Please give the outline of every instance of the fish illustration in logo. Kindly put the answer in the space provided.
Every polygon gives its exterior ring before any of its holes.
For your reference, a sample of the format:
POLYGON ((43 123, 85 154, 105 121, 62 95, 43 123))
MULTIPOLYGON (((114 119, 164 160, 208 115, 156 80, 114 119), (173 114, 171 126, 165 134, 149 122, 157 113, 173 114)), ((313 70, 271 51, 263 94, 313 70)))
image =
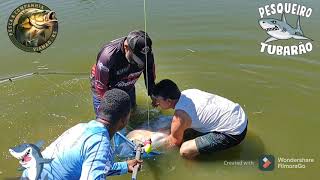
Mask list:
POLYGON ((53 26, 57 23, 57 21, 56 16, 54 11, 35 9, 34 9, 26 12, 27 13, 22 14, 18 21, 18 23, 15 28, 15 35, 17 40, 24 45, 30 47, 35 47, 39 46, 43 44, 50 38, 52 31, 53 26))
POLYGON ((300 40, 312 40, 304 35, 300 24, 300 17, 299 15, 297 20, 296 27, 297 28, 294 28, 287 23, 284 12, 282 15, 282 19, 280 20, 272 18, 264 18, 259 20, 259 23, 262 29, 266 31, 271 37, 267 38, 264 43, 266 43, 277 40, 284 40, 292 38, 300 40))
POLYGON ((22 167, 18 168, 22 170, 27 170, 28 178, 30 180, 38 180, 40 177, 43 168, 43 164, 45 163, 49 163, 53 160, 51 159, 44 159, 41 154, 40 149, 43 144, 43 141, 40 141, 35 144, 22 144, 15 147, 9 149, 10 154, 19 160, 19 162, 22 167))

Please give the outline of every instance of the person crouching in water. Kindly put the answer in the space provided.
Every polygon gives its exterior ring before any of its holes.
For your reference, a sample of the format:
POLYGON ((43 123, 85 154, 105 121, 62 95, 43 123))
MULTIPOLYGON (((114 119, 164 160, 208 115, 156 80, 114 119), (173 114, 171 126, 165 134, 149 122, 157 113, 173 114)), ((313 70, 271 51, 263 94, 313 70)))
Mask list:
MULTIPOLYGON (((62 180, 67 179, 96 180, 105 180, 108 176, 126 174, 124 173, 132 172, 135 165, 143 163, 142 161, 133 159, 122 162, 114 162, 114 151, 111 144, 111 139, 115 133, 126 126, 130 118, 131 104, 130 97, 126 92, 119 89, 112 89, 106 94, 102 98, 98 111, 98 116, 96 120, 92 120, 87 123, 80 123, 72 127, 66 131, 46 148, 42 153, 43 158, 52 159, 51 163, 45 163, 44 165, 39 179, 51 179, 62 180)), ((27 179, 29 172, 25 170, 21 179, 27 179)))
POLYGON ((175 109, 172 122, 170 135, 166 139, 164 145, 170 147, 175 145, 180 146, 180 155, 189 159, 201 154, 224 150, 237 145, 244 139, 246 135, 248 122, 246 114, 240 105, 220 96, 202 91, 197 89, 188 89, 181 92, 176 84, 172 80, 165 79, 155 85, 153 93, 153 105, 158 106, 162 109, 175 109))

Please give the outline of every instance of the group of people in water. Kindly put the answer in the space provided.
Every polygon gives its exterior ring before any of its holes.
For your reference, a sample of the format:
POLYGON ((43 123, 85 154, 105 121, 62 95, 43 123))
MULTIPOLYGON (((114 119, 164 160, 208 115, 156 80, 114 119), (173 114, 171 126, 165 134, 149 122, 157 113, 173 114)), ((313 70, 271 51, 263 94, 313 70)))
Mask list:
MULTIPOLYGON (((220 96, 197 89, 180 90, 178 86, 174 81, 167 79, 155 83, 156 75, 154 57, 152 50, 152 40, 146 32, 139 30, 131 31, 127 36, 112 41, 103 46, 98 54, 96 62, 92 65, 90 78, 94 110, 97 118, 87 123, 77 124, 66 131, 52 143, 42 152, 42 156, 48 159, 52 159, 50 163, 44 164, 40 175, 40 179, 45 177, 49 179, 106 179, 107 176, 124 174, 133 171, 134 166, 141 164, 141 160, 134 159, 123 162, 114 162, 114 151, 112 147, 111 140, 115 133, 124 128, 128 123, 132 109, 136 104, 136 94, 135 84, 142 73, 143 74, 148 93, 152 102, 152 106, 164 109, 174 109, 170 128, 160 136, 156 133, 146 130, 135 130, 128 134, 139 134, 147 139, 151 138, 158 145, 166 148, 179 147, 181 156, 191 159, 199 155, 227 149, 237 145, 245 138, 248 124, 248 118, 240 105, 220 96)), ((23 176, 27 177, 32 173, 25 170, 23 176)))

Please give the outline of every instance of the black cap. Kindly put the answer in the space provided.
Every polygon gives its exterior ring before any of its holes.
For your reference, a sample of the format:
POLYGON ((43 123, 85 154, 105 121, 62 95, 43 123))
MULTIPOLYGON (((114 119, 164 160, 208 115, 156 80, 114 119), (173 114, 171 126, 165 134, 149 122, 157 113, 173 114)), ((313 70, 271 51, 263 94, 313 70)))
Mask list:
POLYGON ((148 34, 141 30, 136 30, 131 32, 130 32, 127 37, 127 41, 129 46, 132 50, 134 54, 133 59, 138 63, 138 64, 145 63, 146 61, 146 55, 148 55, 152 50, 152 41, 148 35, 148 34), (136 61, 141 61, 139 62, 136 61))

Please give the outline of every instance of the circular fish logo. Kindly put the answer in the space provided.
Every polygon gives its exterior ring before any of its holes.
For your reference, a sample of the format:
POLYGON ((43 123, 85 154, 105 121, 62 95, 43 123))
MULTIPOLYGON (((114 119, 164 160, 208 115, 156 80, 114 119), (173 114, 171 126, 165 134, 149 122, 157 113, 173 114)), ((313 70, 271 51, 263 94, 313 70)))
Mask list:
POLYGON ((8 35, 13 44, 22 50, 29 52, 39 52, 49 47, 54 41, 57 36, 58 32, 58 21, 55 12, 51 10, 46 6, 42 4, 32 2, 34 3, 28 3, 21 5, 12 12, 8 20, 7 29, 8 35))

